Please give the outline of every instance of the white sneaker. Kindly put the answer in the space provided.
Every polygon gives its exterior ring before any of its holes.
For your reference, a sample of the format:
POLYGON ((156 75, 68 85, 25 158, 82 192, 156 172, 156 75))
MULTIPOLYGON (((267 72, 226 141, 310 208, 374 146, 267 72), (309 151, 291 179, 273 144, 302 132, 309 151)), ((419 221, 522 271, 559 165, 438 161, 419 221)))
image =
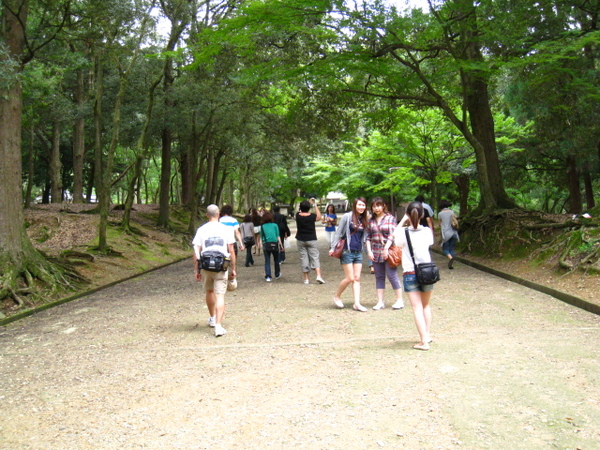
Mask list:
POLYGON ((325 282, 323 278, 319 277, 317 277, 316 280, 319 284, 324 284, 325 282))
POLYGON ((380 310, 385 308, 385 304, 382 302, 378 302, 373 308, 373 310, 380 310))
POLYGON ((397 301, 392 305, 392 309, 398 310, 399 309, 403 309, 404 307, 404 303, 402 299, 401 299, 397 301))
POLYGON ((302 282, 305 284, 309 284, 309 280, 306 280, 306 279, 302 282))
POLYGON ((266 282, 270 282, 273 280, 269 277, 267 277, 265 278, 266 282))
POLYGON ((215 325, 215 329, 214 331, 215 337, 219 337, 225 335, 227 332, 221 325, 217 324, 215 325))
POLYGON ((215 327, 216 323, 216 317, 209 317, 208 321, 208 325, 211 327, 215 327))

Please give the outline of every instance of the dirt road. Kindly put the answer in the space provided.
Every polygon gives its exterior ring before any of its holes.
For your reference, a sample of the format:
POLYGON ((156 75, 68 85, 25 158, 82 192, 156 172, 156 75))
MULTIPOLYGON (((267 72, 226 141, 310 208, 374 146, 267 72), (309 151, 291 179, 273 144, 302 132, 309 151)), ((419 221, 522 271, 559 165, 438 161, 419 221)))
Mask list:
MULTIPOLYGON (((207 314, 199 286, 193 279, 191 261, 182 262, 14 323, 0 330, 0 447, 8 449, 259 448, 348 449, 383 448, 568 448, 593 449, 600 443, 600 350, 596 342, 600 334, 600 318, 547 296, 457 263, 453 272, 444 268, 433 296, 433 345, 427 353, 410 348, 418 339, 410 308, 393 312, 391 291, 387 293, 387 309, 363 313, 334 309, 331 299, 342 272, 338 261, 326 256, 322 247, 324 284, 303 285, 296 250, 289 252, 282 279, 266 284, 260 257, 254 267, 240 268, 239 289, 227 295, 226 336, 216 339, 206 324, 207 314)), ((373 276, 363 270, 363 305, 375 305, 373 276)), ((349 290, 343 299, 350 306, 349 290)))

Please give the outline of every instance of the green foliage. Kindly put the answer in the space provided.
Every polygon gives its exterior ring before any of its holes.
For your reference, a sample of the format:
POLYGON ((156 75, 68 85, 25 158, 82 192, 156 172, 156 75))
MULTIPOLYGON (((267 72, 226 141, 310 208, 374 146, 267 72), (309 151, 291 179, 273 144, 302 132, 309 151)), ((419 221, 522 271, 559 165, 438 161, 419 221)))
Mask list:
POLYGON ((8 90, 19 80, 20 72, 20 65, 18 61, 10 56, 8 53, 5 42, 0 41, 0 91, 8 90))

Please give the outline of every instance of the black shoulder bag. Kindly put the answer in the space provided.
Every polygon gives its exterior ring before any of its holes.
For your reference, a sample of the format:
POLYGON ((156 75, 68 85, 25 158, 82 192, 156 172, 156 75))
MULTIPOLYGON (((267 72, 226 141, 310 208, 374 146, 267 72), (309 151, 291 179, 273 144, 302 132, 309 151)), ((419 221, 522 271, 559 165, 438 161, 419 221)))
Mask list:
POLYGON ((410 253, 415 269, 417 280, 420 285, 430 285, 435 283, 440 280, 440 276, 438 268, 434 262, 428 262, 424 263, 416 264, 415 260, 412 246, 409 233, 408 228, 405 228, 406 238, 410 253))

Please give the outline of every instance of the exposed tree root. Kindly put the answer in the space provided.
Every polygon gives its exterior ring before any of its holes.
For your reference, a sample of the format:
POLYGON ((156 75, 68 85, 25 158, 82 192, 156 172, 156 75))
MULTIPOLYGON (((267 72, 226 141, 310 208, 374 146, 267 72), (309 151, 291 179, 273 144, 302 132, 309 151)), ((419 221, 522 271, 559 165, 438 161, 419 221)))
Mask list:
POLYGON ((12 301, 17 309, 26 305, 32 306, 50 297, 54 296, 58 291, 71 290, 87 280, 75 271, 73 267, 58 260, 47 258, 41 253, 34 251, 28 253, 22 264, 18 268, 15 264, 11 264, 12 268, 0 271, 0 301, 12 301))
POLYGON ((588 272, 600 272, 600 239, 597 219, 574 219, 569 215, 555 215, 516 209, 518 210, 499 210, 476 216, 466 217, 461 221, 461 246, 474 254, 484 254, 488 256, 535 259, 543 258, 554 261, 559 268, 567 271, 582 270, 588 272))

